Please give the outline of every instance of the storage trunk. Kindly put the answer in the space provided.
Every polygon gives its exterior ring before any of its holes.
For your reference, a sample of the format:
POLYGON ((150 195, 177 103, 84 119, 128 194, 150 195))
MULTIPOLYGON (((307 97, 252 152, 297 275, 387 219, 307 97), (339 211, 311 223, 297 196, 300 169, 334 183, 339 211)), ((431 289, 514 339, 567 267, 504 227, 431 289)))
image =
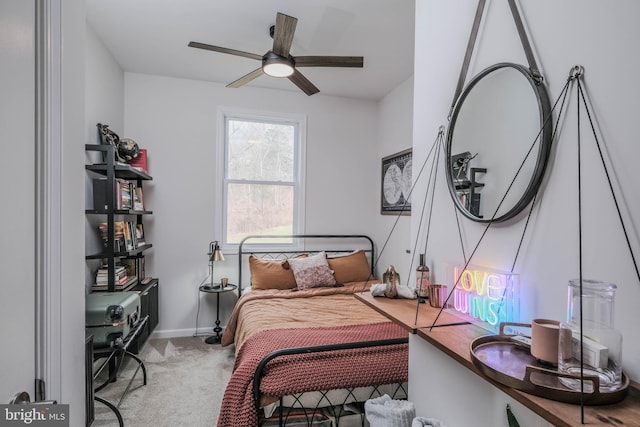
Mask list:
POLYGON ((108 347, 120 344, 135 327, 140 319, 140 296, 135 292, 95 292, 86 296, 86 324, 87 332, 93 335, 94 347, 108 347))

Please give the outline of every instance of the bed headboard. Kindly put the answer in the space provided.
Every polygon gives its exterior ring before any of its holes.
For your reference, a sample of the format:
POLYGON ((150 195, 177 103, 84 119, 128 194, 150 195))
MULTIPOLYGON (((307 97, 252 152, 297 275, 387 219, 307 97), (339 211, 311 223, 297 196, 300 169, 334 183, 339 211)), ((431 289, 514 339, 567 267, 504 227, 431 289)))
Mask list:
MULTIPOLYGON (((247 262, 250 255, 266 259, 285 259, 293 257, 302 253, 317 252, 323 251, 330 255, 346 254, 362 248, 369 258, 372 274, 374 274, 374 265, 375 261, 373 240, 368 235, 251 235, 242 239, 239 245, 238 254, 238 291, 240 296, 245 286, 243 279, 243 267, 247 262), (256 246, 252 246, 262 241, 275 239, 291 239, 294 243, 290 245, 273 245, 273 247, 282 246, 282 249, 263 250, 256 246)), ((247 280, 247 285, 250 286, 250 276, 247 280)))

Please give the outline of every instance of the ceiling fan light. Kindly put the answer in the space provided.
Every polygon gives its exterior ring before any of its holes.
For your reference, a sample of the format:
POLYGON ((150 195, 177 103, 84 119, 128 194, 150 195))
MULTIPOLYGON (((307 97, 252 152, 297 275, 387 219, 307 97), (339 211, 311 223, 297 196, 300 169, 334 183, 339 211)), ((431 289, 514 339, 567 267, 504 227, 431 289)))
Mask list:
POLYGON ((294 63, 291 57, 287 58, 278 55, 270 51, 263 58, 263 64, 262 68, 264 73, 270 76, 275 77, 287 77, 293 74, 294 70, 294 63))
POLYGON ((287 77, 294 73, 294 68, 290 64, 284 63, 277 63, 268 63, 263 65, 263 71, 267 74, 273 77, 287 77))

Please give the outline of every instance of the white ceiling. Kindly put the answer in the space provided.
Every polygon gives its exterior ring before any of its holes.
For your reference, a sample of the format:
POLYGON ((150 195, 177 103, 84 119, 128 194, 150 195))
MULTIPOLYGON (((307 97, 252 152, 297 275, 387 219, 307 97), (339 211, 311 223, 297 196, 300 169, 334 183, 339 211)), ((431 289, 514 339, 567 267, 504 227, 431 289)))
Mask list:
MULTIPOLYGON (((276 12, 280 12, 298 18, 291 53, 294 57, 300 55, 364 56, 364 68, 342 68, 306 67, 299 70, 320 89, 320 94, 378 100, 413 74, 414 38, 414 0, 86 0, 88 23, 102 40, 124 71, 210 81, 227 84, 259 67, 261 62, 253 59, 187 47, 190 40, 262 55, 273 47, 268 28, 275 23, 276 12)), ((262 75, 246 86, 295 91, 307 96, 287 79, 279 79, 262 75)))

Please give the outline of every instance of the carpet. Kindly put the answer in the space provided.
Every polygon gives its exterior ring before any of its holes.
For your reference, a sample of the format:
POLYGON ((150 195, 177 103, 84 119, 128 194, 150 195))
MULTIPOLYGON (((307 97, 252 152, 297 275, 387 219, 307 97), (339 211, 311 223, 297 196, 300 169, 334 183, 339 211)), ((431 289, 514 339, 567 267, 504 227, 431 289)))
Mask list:
MULTIPOLYGON (((179 337, 164 339, 149 339, 138 356, 142 359, 147 371, 147 386, 143 385, 142 370, 138 371, 129 391, 119 406, 126 427, 203 426, 216 426, 222 398, 234 365, 234 346, 222 347, 218 344, 211 345, 204 343, 204 337, 179 337)), ((137 365, 132 361, 128 361, 120 370, 116 381, 95 394, 117 405, 137 365)), ((95 427, 118 426, 117 418, 113 412, 100 402, 95 402, 95 427)), ((105 379, 97 379, 95 385, 101 384, 105 379)))

